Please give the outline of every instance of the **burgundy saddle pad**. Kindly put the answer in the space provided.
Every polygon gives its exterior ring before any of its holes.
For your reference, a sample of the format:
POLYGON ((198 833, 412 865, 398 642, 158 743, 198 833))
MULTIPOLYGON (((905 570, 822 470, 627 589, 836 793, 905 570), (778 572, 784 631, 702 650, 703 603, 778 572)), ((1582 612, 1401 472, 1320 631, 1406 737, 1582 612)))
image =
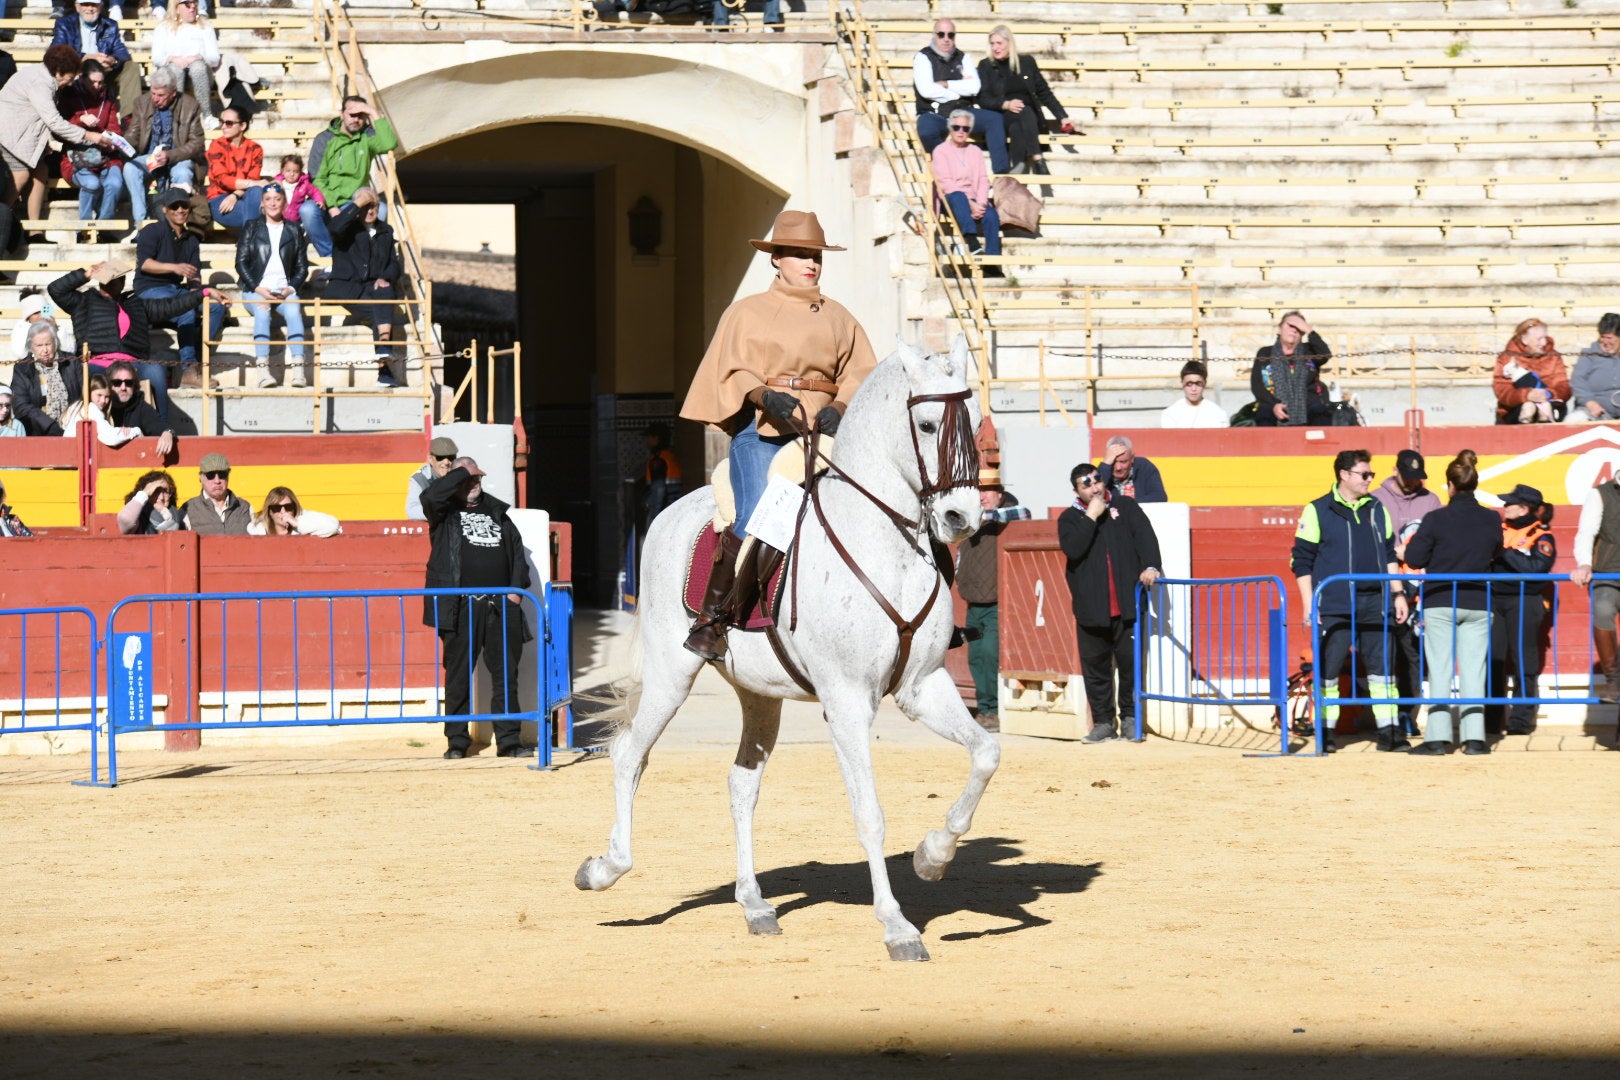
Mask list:
MULTIPOLYGON (((712 567, 714 553, 719 543, 719 537, 710 522, 699 534, 693 546, 688 564, 684 594, 685 607, 694 618, 700 614, 712 567)), ((774 617, 780 605, 784 575, 789 559, 783 558, 762 593, 761 599, 749 613, 741 628, 749 631, 766 629, 774 625, 774 617)))

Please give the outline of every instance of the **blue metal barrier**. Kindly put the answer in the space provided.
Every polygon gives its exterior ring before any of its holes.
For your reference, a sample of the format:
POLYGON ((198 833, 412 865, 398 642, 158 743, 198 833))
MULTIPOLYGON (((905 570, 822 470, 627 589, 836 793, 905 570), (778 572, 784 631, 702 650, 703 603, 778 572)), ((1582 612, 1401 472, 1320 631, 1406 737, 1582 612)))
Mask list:
MULTIPOLYGON (((1583 633, 1584 662, 1578 669, 1564 670, 1561 664, 1558 585, 1573 582, 1569 574, 1335 574, 1314 585, 1311 609, 1315 743, 1317 755, 1325 751, 1327 709, 1345 705, 1413 711, 1418 706, 1489 706, 1602 705, 1591 687, 1593 650, 1591 633, 1583 633), (1556 693, 1452 695, 1453 673, 1449 673, 1443 688, 1430 684, 1428 693, 1387 692, 1390 682, 1400 682, 1394 659, 1403 631, 1396 625, 1389 583, 1403 581, 1409 604, 1419 588, 1427 594, 1408 619, 1415 638, 1416 674, 1420 683, 1429 675, 1424 630, 1426 610, 1453 607, 1463 589, 1484 594, 1485 611, 1492 613, 1486 624, 1486 667, 1488 680, 1513 681, 1516 691, 1528 686, 1565 688, 1556 693), (1327 697, 1324 692, 1324 632, 1321 609, 1323 594, 1333 588, 1352 589, 1357 582, 1377 587, 1377 603, 1357 612, 1355 603, 1360 590, 1350 592, 1351 610, 1348 616, 1330 611, 1328 632, 1347 635, 1354 648, 1333 680, 1348 671, 1352 695, 1327 697), (1548 615, 1550 671, 1541 668, 1540 607, 1549 584, 1554 588, 1548 615), (1381 652, 1383 672, 1371 672, 1361 658, 1363 647, 1376 659, 1381 652), (1511 632, 1519 640, 1511 651, 1498 649, 1497 642, 1511 632), (1535 605, 1535 627, 1526 635, 1525 605, 1535 605), (1507 626, 1507 613, 1517 613, 1519 625, 1507 626), (1374 694, 1371 679, 1381 683, 1386 692, 1374 694), (1516 663, 1506 666, 1503 651, 1509 651, 1516 663), (1366 613, 1375 606, 1379 612, 1376 619, 1366 613)), ((1620 585, 1620 574, 1593 574, 1593 582, 1620 585)), ((1452 622, 1450 641, 1452 656, 1457 656, 1458 629, 1452 622)), ((1337 666, 1337 647, 1330 658, 1337 666)))
MULTIPOLYGON (((541 727, 537 768, 549 767, 554 737, 549 714, 567 703, 571 691, 568 655, 572 608, 571 594, 547 585, 545 603, 528 591, 481 588, 145 595, 120 600, 108 618, 105 644, 110 686, 130 681, 143 654, 154 659, 149 675, 162 675, 172 687, 161 724, 155 722, 153 681, 147 679, 144 698, 136 691, 112 697, 108 726, 109 783, 117 783, 117 736, 128 732, 417 723, 439 721, 533 721, 541 727), (440 633, 441 618, 456 610, 486 621, 498 615, 501 640, 520 629, 509 622, 532 607, 536 677, 529 687, 496 686, 500 708, 447 716, 438 709, 445 688, 442 649, 427 636, 440 633), (156 636, 163 637, 163 655, 187 657, 183 672, 157 670, 161 657, 153 653, 156 636), (220 719, 205 719, 199 704, 204 694, 218 694, 220 719), (408 693, 429 698, 433 711, 407 713, 408 693), (254 707, 254 720, 228 718, 232 704, 254 707), (439 603, 444 598, 468 598, 455 608, 439 603), (424 624, 424 606, 432 615, 424 624)), ((465 635, 469 695, 478 658, 477 639, 494 629, 488 621, 465 635)))
POLYGON ((560 731, 562 749, 575 749, 574 734, 574 716, 571 704, 572 638, 574 599, 571 584, 546 583, 543 591, 548 615, 543 645, 546 652, 546 661, 542 669, 545 698, 544 711, 549 715, 560 709, 563 713, 560 731))
POLYGON ((0 697, 10 698, 6 685, 15 679, 18 723, 0 725, 0 734, 88 732, 90 745, 90 779, 79 783, 91 786, 111 786, 100 776, 100 697, 98 691, 98 666, 95 655, 100 639, 95 614, 83 607, 40 607, 0 611, 0 640, 6 643, 0 680, 0 697), (66 641, 77 645, 64 646, 64 619, 68 619, 70 632, 82 618, 85 632, 67 634, 66 641), (48 679, 44 694, 31 692, 31 675, 36 686, 40 677, 48 679), (83 679, 82 692, 75 692, 69 683, 83 679), (83 698, 82 710, 64 703, 83 698), (70 719, 69 712, 82 712, 83 720, 70 719), (40 663, 40 650, 44 650, 49 662, 40 663), (52 674, 41 676, 48 668, 52 674))
POLYGON ((1142 741, 1145 730, 1145 702, 1156 701, 1208 706, 1273 706, 1281 729, 1280 754, 1288 754, 1287 699, 1287 592, 1279 576, 1200 579, 1159 579, 1151 587, 1137 586, 1135 740, 1142 741))

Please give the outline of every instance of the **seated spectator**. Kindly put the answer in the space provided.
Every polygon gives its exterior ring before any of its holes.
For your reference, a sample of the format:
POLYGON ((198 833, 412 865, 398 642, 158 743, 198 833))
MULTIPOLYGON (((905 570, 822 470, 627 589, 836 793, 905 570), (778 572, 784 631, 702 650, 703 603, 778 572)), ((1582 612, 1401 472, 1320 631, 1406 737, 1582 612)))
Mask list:
POLYGON ((203 492, 183 505, 180 512, 181 527, 204 535, 247 535, 253 516, 250 506, 229 489, 230 465, 224 454, 213 452, 203 456, 199 464, 199 477, 203 492))
POLYGON ((237 247, 236 272, 243 299, 253 316, 253 331, 258 371, 258 385, 262 388, 277 385, 268 368, 269 345, 272 307, 282 315, 288 344, 286 366, 289 387, 307 387, 305 372, 304 324, 297 294, 308 274, 307 243, 297 223, 284 220, 285 195, 279 185, 262 189, 262 216, 243 227, 237 247))
POLYGON ((947 137, 950 113, 959 108, 973 111, 976 130, 984 136, 994 172, 1002 175, 1009 171, 1006 131, 1001 111, 975 107, 981 89, 979 76, 968 55, 957 48, 955 24, 949 18, 935 22, 932 42, 917 52, 912 68, 918 118, 918 131, 925 148, 929 153, 947 137))
POLYGON ((0 88, 0 160, 5 166, 0 175, 0 255, 10 249, 17 203, 23 201, 27 220, 38 220, 44 217, 51 162, 55 160, 48 143, 52 136, 69 148, 83 144, 99 146, 105 141, 102 133, 83 129, 62 118, 56 104, 56 95, 79 77, 81 61, 78 51, 69 45, 52 45, 46 50, 42 63, 19 71, 0 88))
POLYGON ((1100 472, 1107 470, 1104 486, 1110 498, 1120 495, 1128 496, 1138 503, 1168 502, 1168 497, 1160 473, 1150 460, 1135 456, 1132 441, 1125 435, 1115 435, 1108 440, 1100 472))
POLYGON ((440 436, 431 439, 428 458, 422 467, 412 474, 408 482, 405 506, 405 517, 409 520, 426 521, 426 515, 421 505, 421 494, 433 481, 447 474, 458 455, 457 445, 449 437, 440 436))
MULTIPOLYGON (((122 157, 109 140, 103 146, 70 147, 61 157, 62 178, 79 190, 79 217, 81 221, 114 219, 123 190, 122 157)), ((117 135, 122 131, 117 104, 107 93, 107 75, 99 63, 86 59, 79 80, 58 96, 59 109, 64 118, 87 129, 117 135)))
POLYGON ((15 364, 12 385, 13 405, 17 418, 22 421, 30 436, 59 436, 64 433, 59 422, 71 404, 82 396, 80 365, 60 353, 54 324, 47 320, 30 325, 27 337, 30 358, 15 364))
POLYGON ((1599 319, 1597 340, 1582 350, 1577 360, 1570 382, 1575 407, 1570 410, 1573 419, 1601 421, 1620 419, 1620 314, 1606 313, 1599 319))
POLYGON ((1033 56, 1019 53, 1014 36, 1006 25, 998 25, 988 37, 990 56, 978 62, 977 71, 980 84, 978 104, 984 110, 998 110, 1002 113, 1008 145, 1008 158, 1014 173, 1030 172, 1045 175, 1050 173, 1040 149, 1041 107, 1046 107, 1065 133, 1074 133, 1078 130, 1045 80, 1033 56))
POLYGON ((11 388, 7 385, 0 384, 0 437, 25 437, 27 433, 22 423, 13 415, 12 396, 11 388))
POLYGON ((111 447, 121 446, 140 435, 139 429, 114 426, 108 419, 106 411, 111 399, 110 389, 106 376, 99 372, 91 372, 88 377, 88 400, 73 401, 60 420, 64 436, 74 436, 81 422, 88 422, 94 425, 98 440, 103 445, 111 447))
POLYGON ((83 60, 96 62, 113 82, 115 101, 131 103, 142 93, 140 66, 134 62, 122 38, 118 22, 122 15, 113 16, 104 9, 102 0, 77 0, 74 14, 66 14, 56 17, 52 43, 70 45, 79 51, 83 60))
MULTIPOLYGON (((970 251, 994 256, 1001 254, 1000 218, 992 202, 982 152, 971 140, 975 116, 969 109, 955 109, 949 116, 950 138, 936 146, 932 152, 933 171, 939 192, 949 207, 970 251)), ((998 276, 1001 268, 994 266, 985 268, 989 276, 998 276)))
MULTIPOLYGON (((354 200, 332 220, 333 262, 324 298, 339 301, 369 301, 394 300, 398 294, 395 282, 403 271, 391 227, 379 220, 377 194, 364 187, 355 193, 354 200)), ((349 308, 371 322, 377 345, 378 385, 399 386, 405 382, 402 348, 393 344, 399 309, 388 303, 361 303, 349 308)))
POLYGON ((263 150, 261 145, 245 136, 252 119, 231 106, 220 113, 221 135, 210 143, 207 151, 209 203, 213 218, 217 224, 234 229, 239 229, 260 217, 260 201, 266 188, 263 176, 263 150))
POLYGON ((1182 398, 1164 409, 1161 415, 1161 428, 1227 428, 1230 422, 1225 412, 1205 398, 1208 379, 1207 368, 1201 361, 1193 360, 1185 363, 1180 372, 1182 398))
MULTIPOLYGON (((765 26, 783 27, 783 20, 781 9, 781 0, 764 0, 763 21, 765 26)), ((713 0, 710 25, 719 26, 729 25, 729 15, 732 8, 723 0, 713 0)))
POLYGON ((1319 374, 1331 358, 1331 350, 1298 311, 1290 311, 1281 319, 1276 343, 1258 350, 1251 373, 1251 390, 1256 402, 1256 425, 1261 426, 1331 425, 1334 418, 1319 374))
MULTIPOLYGON (((172 187, 161 196, 163 220, 145 225, 136 236, 134 295, 143 302, 216 295, 213 289, 203 288, 200 279, 200 240, 187 227, 191 212, 189 192, 172 187)), ((185 304, 178 314, 151 319, 151 325, 172 327, 177 333, 181 373, 178 385, 185 388, 202 387, 199 360, 201 337, 196 304, 185 304)), ((218 303, 210 308, 209 339, 218 340, 227 309, 218 303)))
POLYGON ((5 360, 10 361, 26 359, 28 355, 26 337, 29 326, 41 320, 50 321, 55 325, 63 353, 74 353, 75 349, 72 331, 56 324, 55 317, 57 306, 44 294, 35 292, 23 297, 20 302, 21 317, 13 327, 11 337, 11 349, 5 360))
POLYGON ((196 177, 199 165, 204 159, 206 150, 199 109, 195 101, 178 93, 183 78, 172 67, 153 67, 150 77, 150 89, 135 100, 124 126, 124 136, 138 156, 122 166, 125 190, 129 193, 132 220, 138 223, 149 218, 148 182, 161 191, 179 188, 188 193, 197 191, 196 177))
MULTIPOLYGON (((315 185, 324 197, 325 215, 317 204, 310 202, 301 205, 299 222, 321 256, 332 256, 334 243, 327 218, 333 217, 369 186, 372 161, 398 147, 397 137, 389 121, 381 117, 365 98, 352 95, 344 99, 341 114, 311 144, 308 169, 315 185)), ((378 204, 378 220, 386 220, 386 211, 378 204)))
POLYGON ((139 379, 136 363, 119 359, 106 370, 106 376, 111 392, 111 402, 107 412, 109 420, 117 426, 134 428, 143 436, 157 438, 156 452, 159 457, 166 457, 173 450, 175 437, 165 420, 154 407, 146 402, 139 392, 139 379))
POLYGON ((209 291, 186 290, 170 295, 136 296, 123 291, 131 265, 115 258, 62 276, 48 285, 49 296, 72 317, 90 354, 90 367, 99 369, 120 360, 133 364, 141 377, 150 383, 159 418, 167 425, 169 410, 168 379, 164 366, 141 359, 150 355, 150 326, 173 321, 195 311, 209 291), (83 286, 92 279, 97 285, 86 290, 83 286))
POLYGON ((151 61, 154 67, 170 66, 179 71, 189 80, 202 117, 202 127, 207 131, 221 127, 212 112, 213 73, 220 67, 222 59, 217 35, 207 19, 200 14, 197 0, 175 0, 173 9, 167 12, 153 30, 151 42, 151 61))
POLYGON ((290 488, 278 486, 269 491, 259 512, 248 526, 248 535, 305 535, 328 537, 341 533, 341 525, 335 517, 321 512, 303 508, 290 488))
POLYGON ((30 529, 19 519, 10 505, 6 503, 6 492, 3 479, 0 479, 0 537, 30 537, 34 535, 30 529))
POLYGON ((321 214, 325 214, 325 198, 304 170, 304 160, 298 153, 289 153, 280 159, 278 176, 271 182, 282 188, 287 200, 285 215, 288 220, 302 222, 302 207, 306 201, 311 201, 321 214))
POLYGON ((1556 422, 1564 419, 1572 391, 1562 359, 1542 320, 1531 318, 1520 323, 1496 363, 1493 387, 1498 404, 1496 412, 1497 422, 1506 424, 1556 422))
POLYGON ((146 535, 178 530, 183 527, 177 508, 175 483, 167 472, 155 470, 141 475, 117 516, 120 533, 124 535, 146 535))

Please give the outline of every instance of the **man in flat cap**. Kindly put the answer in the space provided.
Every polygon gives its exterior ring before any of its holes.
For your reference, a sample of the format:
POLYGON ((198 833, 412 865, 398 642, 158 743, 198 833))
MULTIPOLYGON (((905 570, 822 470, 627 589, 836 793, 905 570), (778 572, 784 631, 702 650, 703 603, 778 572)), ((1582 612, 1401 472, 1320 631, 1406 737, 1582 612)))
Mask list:
POLYGON ((405 516, 407 520, 426 521, 427 517, 421 503, 422 494, 433 481, 447 474, 458 455, 458 447, 449 437, 439 436, 431 440, 426 463, 410 476, 405 499, 405 516))

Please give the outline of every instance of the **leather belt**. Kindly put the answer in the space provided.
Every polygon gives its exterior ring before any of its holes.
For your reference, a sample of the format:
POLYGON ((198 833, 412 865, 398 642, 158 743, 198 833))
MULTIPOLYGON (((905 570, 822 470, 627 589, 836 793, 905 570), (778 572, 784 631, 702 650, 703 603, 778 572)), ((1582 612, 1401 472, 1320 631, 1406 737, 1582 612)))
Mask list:
POLYGON ((836 395, 840 389, 836 383, 814 378, 794 376, 790 377, 772 377, 765 379, 765 386, 780 387, 796 390, 803 390, 836 395))

